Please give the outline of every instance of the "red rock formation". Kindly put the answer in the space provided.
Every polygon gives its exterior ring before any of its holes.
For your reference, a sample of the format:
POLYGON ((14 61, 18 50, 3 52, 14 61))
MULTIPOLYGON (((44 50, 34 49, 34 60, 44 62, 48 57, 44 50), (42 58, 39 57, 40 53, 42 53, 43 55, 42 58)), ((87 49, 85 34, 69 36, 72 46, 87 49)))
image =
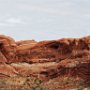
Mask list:
POLYGON ((7 61, 7 60, 3 54, 2 53, 1 51, 0 53, 0 63, 6 63, 7 61))
POLYGON ((77 76, 82 78, 85 77, 85 80, 88 79, 90 80, 90 36, 82 38, 72 39, 71 38, 65 39, 56 40, 48 41, 37 42, 32 40, 21 41, 15 42, 12 38, 5 36, 1 35, 0 38, 0 74, 10 76, 20 75, 23 76, 32 76, 43 77, 45 80, 46 78, 48 79, 56 77, 62 75, 69 75, 74 76, 79 75, 77 76), (5 70, 4 68, 5 66, 5 70))
MULTIPOLYGON (((4 54, 4 58, 8 59, 7 60, 8 63, 10 61, 8 60, 13 60, 15 56, 16 50, 16 42, 14 41, 15 40, 10 37, 2 35, 0 35, 0 50, 3 56, 4 54)), ((6 60, 5 59, 5 61, 6 61, 6 60)))

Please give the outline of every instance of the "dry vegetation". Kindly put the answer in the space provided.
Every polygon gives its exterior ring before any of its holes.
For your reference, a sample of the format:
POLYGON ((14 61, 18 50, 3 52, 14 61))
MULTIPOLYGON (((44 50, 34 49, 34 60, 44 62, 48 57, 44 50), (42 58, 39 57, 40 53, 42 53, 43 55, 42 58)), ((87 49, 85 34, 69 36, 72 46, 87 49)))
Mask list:
POLYGON ((81 79, 77 77, 73 77, 61 76, 63 77, 59 77, 52 79, 48 81, 43 81, 37 78, 33 77, 12 77, 11 79, 11 77, 0 79, 0 90, 90 90, 89 86, 90 88, 90 82, 88 82, 88 87, 86 84, 86 82, 85 82, 81 79))

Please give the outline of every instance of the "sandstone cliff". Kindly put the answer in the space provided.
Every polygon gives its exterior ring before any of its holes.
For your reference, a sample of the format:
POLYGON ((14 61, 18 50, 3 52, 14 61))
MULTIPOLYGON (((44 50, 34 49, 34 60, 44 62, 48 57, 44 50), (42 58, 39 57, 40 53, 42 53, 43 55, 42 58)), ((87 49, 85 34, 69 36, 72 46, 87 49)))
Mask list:
POLYGON ((84 79, 85 81, 90 80, 90 36, 82 38, 65 38, 58 40, 45 41, 37 42, 33 40, 20 41, 16 42, 15 40, 10 37, 2 35, 0 35, 0 76, 14 77, 15 76, 34 76, 40 78, 44 80, 48 80, 52 78, 54 78, 58 76, 65 76, 63 75, 72 76, 77 76, 80 78, 84 79))

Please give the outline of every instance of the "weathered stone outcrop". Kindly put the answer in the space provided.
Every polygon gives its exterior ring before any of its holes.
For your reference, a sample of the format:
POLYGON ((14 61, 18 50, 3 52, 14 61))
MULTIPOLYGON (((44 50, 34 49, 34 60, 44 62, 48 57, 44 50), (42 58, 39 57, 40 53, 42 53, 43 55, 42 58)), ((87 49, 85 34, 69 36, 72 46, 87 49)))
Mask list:
POLYGON ((3 54, 2 53, 1 51, 0 53, 0 63, 6 63, 7 61, 7 60, 3 54))
MULTIPOLYGON (((4 57, 2 57, 7 59, 7 64, 10 60, 14 61, 13 60, 15 56, 16 50, 16 42, 14 41, 15 40, 10 37, 2 35, 0 35, 0 51, 4 57)), ((6 61, 5 59, 4 61, 6 61)))
POLYGON ((39 78, 45 79, 50 79, 55 77, 64 75, 77 76, 86 80, 90 80, 90 36, 82 38, 71 39, 71 38, 57 40, 47 41, 37 42, 33 40, 20 41, 16 42, 11 38, 6 36, 1 35, 0 38, 0 75, 12 76, 35 76, 39 78))

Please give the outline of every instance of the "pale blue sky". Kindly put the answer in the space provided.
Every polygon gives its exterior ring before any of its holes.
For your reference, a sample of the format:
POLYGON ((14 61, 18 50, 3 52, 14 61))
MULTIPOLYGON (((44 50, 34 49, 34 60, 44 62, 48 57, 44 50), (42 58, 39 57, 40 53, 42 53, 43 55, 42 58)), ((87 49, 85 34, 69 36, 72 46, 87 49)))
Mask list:
POLYGON ((90 35, 90 0, 0 0, 0 34, 10 35, 11 36, 17 40, 28 39, 42 40, 53 39, 59 39, 65 37, 81 37, 85 36, 90 35))

